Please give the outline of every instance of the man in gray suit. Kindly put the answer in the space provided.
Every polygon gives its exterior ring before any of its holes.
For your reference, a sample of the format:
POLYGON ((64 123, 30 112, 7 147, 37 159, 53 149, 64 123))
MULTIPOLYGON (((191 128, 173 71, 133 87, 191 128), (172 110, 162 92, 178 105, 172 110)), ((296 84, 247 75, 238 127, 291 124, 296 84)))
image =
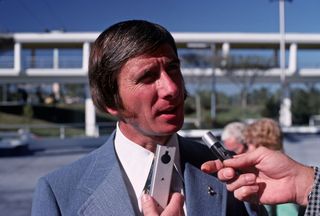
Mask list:
POLYGON ((181 71, 175 42, 171 34, 163 26, 140 20, 132 20, 115 24, 102 32, 93 45, 90 56, 89 71, 89 80, 92 98, 96 107, 102 111, 110 114, 118 119, 117 127, 105 144, 80 160, 40 178, 34 196, 32 211, 32 215, 135 215, 148 214, 144 209, 144 201, 150 201, 150 196, 144 195, 144 190, 157 145, 176 146, 176 156, 174 161, 176 178, 172 180, 175 186, 166 209, 157 208, 158 214, 185 215, 256 215, 255 208, 246 203, 236 200, 231 193, 227 192, 225 185, 212 175, 204 174, 199 168, 203 162, 214 159, 205 145, 178 136, 176 132, 182 128, 184 117, 184 101, 187 95, 181 71))

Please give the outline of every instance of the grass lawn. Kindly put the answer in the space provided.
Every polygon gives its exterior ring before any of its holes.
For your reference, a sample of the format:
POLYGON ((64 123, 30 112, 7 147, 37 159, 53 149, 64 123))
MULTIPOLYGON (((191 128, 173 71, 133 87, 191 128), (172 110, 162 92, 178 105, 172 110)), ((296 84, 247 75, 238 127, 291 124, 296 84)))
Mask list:
POLYGON ((16 115, 0 112, 0 131, 4 132, 5 131, 15 131, 21 128, 24 128, 28 130, 32 133, 38 136, 56 136, 54 137, 60 136, 60 130, 64 130, 65 135, 66 137, 71 136, 75 136, 84 135, 84 124, 82 125, 65 125, 65 128, 61 128, 61 124, 55 124, 50 122, 37 119, 30 118, 25 116, 16 115))

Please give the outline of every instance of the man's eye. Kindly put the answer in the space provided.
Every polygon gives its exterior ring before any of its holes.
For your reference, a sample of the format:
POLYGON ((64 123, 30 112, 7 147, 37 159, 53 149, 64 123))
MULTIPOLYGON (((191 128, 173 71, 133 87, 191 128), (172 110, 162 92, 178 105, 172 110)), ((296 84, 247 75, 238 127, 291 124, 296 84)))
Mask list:
POLYGON ((167 73, 171 75, 170 76, 174 77, 181 76, 181 73, 180 66, 176 64, 172 65, 167 68, 167 73))
POLYGON ((154 81, 158 78, 158 74, 156 72, 148 71, 146 72, 145 72, 143 76, 137 81, 140 83, 150 83, 154 81))

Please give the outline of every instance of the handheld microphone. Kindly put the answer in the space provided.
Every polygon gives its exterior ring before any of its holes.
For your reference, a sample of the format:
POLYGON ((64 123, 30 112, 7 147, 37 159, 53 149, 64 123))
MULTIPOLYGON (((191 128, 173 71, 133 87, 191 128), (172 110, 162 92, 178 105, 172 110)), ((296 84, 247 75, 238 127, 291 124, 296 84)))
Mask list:
POLYGON ((202 138, 202 139, 207 146, 208 146, 211 151, 219 160, 224 161, 225 159, 229 159, 233 157, 233 154, 225 148, 223 143, 216 138, 211 131, 208 131, 202 138))

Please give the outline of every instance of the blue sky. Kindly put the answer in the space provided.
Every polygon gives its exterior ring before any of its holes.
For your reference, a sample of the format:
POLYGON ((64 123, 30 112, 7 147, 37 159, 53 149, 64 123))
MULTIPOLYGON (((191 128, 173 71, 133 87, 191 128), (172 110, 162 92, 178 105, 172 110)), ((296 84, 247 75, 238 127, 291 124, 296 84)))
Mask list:
MULTIPOLYGON (((68 32, 84 32, 101 31, 110 25, 116 22, 128 19, 144 19, 158 23, 164 26, 171 32, 278 32, 279 28, 279 12, 278 10, 279 2, 276 0, 190 0, 78 0, 0 0, 0 32, 42 32, 46 30, 63 29, 68 32)), ((307 32, 320 33, 320 0, 294 0, 291 2, 286 2, 286 32, 307 32)))

